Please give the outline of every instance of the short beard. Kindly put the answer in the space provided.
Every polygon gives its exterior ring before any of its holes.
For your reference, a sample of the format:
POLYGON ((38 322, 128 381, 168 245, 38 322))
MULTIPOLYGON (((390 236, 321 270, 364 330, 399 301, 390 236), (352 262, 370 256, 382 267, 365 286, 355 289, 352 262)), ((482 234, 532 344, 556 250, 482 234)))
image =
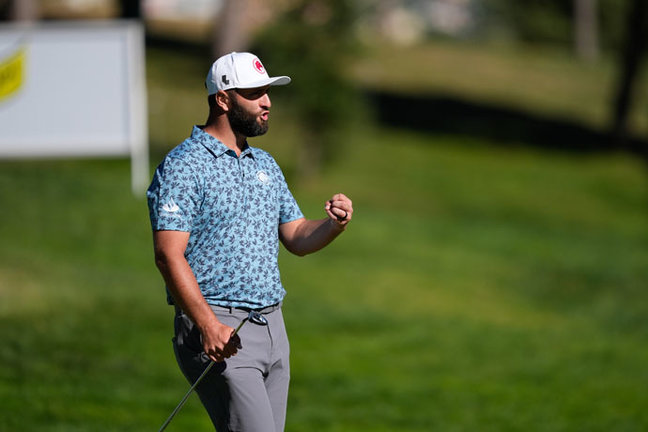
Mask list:
POLYGON ((238 104, 234 98, 231 98, 232 103, 231 108, 227 113, 230 125, 233 131, 246 137, 253 137, 265 134, 268 131, 269 125, 267 121, 258 122, 256 116, 247 112, 238 104))

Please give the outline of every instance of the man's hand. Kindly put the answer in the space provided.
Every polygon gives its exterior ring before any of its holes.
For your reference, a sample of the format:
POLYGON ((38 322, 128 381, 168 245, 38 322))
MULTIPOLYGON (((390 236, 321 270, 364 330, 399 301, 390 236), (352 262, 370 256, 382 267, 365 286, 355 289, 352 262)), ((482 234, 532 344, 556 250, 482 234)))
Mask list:
POLYGON ((215 362, 221 362, 237 353, 239 348, 241 348, 239 335, 231 336, 235 329, 219 322, 215 322, 206 329, 201 329, 203 344, 203 348, 208 357, 215 362))
POLYGON ((184 255, 190 234, 189 232, 163 230, 154 232, 154 242, 156 263, 175 301, 196 325, 201 333, 204 351, 210 359, 216 362, 222 361, 236 354, 240 346, 240 338, 236 335, 232 337, 234 329, 221 323, 216 317, 202 295, 195 277, 184 255))
POLYGON ((328 217, 316 220, 312 220, 301 218, 288 222, 279 225, 279 238, 288 251, 294 254, 301 256, 312 253, 321 249, 327 245, 345 230, 346 226, 352 218, 353 209, 351 200, 343 194, 336 194, 325 203, 325 210, 328 217))
POLYGON ((325 210, 330 219, 336 223, 340 227, 346 226, 352 218, 353 211, 352 202, 348 197, 341 193, 335 195, 325 203, 325 210))

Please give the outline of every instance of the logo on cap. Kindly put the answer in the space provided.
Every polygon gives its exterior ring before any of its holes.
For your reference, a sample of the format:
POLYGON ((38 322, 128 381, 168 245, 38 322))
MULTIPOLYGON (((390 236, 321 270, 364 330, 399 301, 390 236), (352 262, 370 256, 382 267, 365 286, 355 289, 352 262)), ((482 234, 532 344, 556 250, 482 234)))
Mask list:
POLYGON ((253 65, 256 71, 260 73, 260 74, 264 74, 265 72, 264 67, 258 58, 255 58, 253 61, 253 65))

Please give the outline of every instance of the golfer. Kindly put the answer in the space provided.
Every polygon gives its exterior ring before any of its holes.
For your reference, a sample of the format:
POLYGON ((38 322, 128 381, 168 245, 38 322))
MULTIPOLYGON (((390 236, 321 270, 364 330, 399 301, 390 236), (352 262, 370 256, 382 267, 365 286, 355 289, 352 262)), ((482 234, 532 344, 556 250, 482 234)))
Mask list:
POLYGON ((196 390, 217 431, 267 432, 284 430, 289 380, 289 346, 282 315, 282 301, 286 292, 281 282, 277 259, 280 239, 288 251, 301 256, 323 248, 345 230, 353 215, 352 201, 343 194, 336 194, 324 203, 325 219, 306 220, 286 183, 281 169, 268 153, 248 144, 248 138, 264 134, 268 129, 271 102, 268 93, 270 87, 290 83, 288 76, 270 77, 259 59, 254 54, 233 52, 215 60, 206 78, 209 114, 205 125, 194 126, 190 137, 169 152, 157 169, 147 193, 154 242, 155 262, 165 281, 168 301, 175 309, 173 346, 178 364, 188 380, 194 382, 212 359, 216 363, 198 386, 196 390), (233 330, 252 310, 262 313, 268 322, 268 326, 246 325, 232 338, 233 330))

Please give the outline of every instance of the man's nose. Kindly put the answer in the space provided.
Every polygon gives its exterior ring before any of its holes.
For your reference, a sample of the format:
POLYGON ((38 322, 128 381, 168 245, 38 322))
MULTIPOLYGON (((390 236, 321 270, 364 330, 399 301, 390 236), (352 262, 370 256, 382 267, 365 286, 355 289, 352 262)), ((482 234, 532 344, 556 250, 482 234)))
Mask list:
POLYGON ((269 96, 266 92, 262 97, 260 101, 260 105, 265 108, 270 108, 271 106, 271 101, 269 96))

